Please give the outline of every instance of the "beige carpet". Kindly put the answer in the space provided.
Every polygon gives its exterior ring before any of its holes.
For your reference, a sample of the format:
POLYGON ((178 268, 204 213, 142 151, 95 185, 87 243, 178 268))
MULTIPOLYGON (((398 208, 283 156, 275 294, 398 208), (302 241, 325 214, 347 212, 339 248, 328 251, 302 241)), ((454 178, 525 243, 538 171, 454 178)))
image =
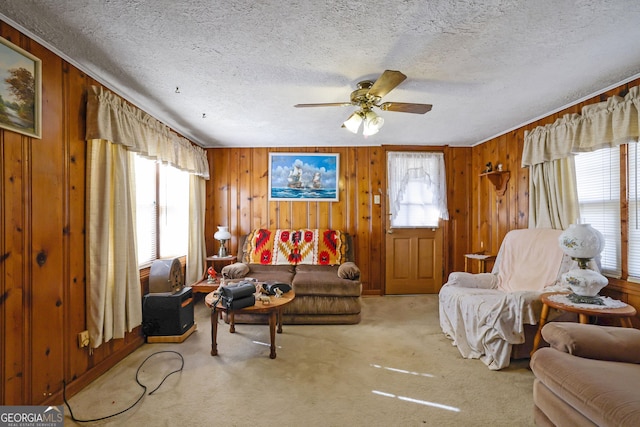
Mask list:
MULTIPOLYGON (((180 352, 184 358, 184 371, 170 376, 155 394, 145 396, 134 409, 109 420, 82 424, 71 421, 68 409, 65 425, 159 426, 525 426, 532 425, 532 374, 528 369, 528 361, 520 361, 501 371, 490 371, 479 360, 465 360, 442 334, 438 321, 437 295, 363 297, 363 320, 359 325, 331 326, 285 325, 283 333, 276 336, 277 358, 269 360, 268 327, 261 325, 237 325, 237 334, 228 334, 228 325, 220 325, 218 341, 219 357, 210 356, 210 335, 209 312, 200 298, 196 306, 197 331, 182 344, 147 344, 72 398, 70 403, 76 419, 92 419, 118 412, 137 400, 143 390, 135 381, 137 368, 153 352, 168 350, 180 352)), ((180 367, 180 357, 172 353, 162 353, 148 360, 140 371, 139 379, 150 391, 158 386, 166 374, 180 367)))

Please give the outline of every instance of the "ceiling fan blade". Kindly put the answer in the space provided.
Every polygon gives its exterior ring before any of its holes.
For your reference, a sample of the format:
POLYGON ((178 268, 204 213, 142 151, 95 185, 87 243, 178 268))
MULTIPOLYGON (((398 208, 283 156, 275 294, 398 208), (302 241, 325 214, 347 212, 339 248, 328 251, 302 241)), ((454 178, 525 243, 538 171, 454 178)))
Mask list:
POLYGON ((382 75, 378 78, 369 91, 368 94, 379 97, 383 97, 405 80, 408 77, 399 71, 389 70, 385 70, 382 75))
POLYGON ((341 102, 339 103, 321 103, 301 104, 297 104, 293 106, 297 108, 316 107, 323 107, 344 106, 350 106, 354 105, 350 102, 341 102))
POLYGON ((385 102, 378 107, 382 110, 387 111, 401 112, 419 114, 424 114, 428 112, 432 109, 432 105, 430 104, 402 103, 396 102, 385 102))

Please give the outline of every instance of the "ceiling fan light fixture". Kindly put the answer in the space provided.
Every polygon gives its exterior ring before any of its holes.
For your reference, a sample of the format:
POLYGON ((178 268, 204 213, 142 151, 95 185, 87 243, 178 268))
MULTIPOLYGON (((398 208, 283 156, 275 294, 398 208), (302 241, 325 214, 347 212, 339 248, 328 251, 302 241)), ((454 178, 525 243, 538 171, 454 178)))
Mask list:
POLYGON ((376 114, 374 111, 369 110, 364 113, 365 117, 363 131, 363 136, 368 136, 376 134, 382 127, 384 123, 384 119, 376 114))
POLYGON ((357 134, 360 126, 363 121, 363 118, 360 111, 357 111, 352 114, 343 124, 343 126, 351 132, 355 134, 357 134))

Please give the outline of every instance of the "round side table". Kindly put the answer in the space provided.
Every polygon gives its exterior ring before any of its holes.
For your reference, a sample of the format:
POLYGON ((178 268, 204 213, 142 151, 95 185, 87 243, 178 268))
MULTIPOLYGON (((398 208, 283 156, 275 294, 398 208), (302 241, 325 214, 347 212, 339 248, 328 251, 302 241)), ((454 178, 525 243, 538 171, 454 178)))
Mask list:
POLYGON ((622 327, 633 327, 631 320, 637 313, 636 309, 632 306, 625 303, 625 307, 613 308, 593 308, 574 306, 551 300, 550 296, 561 294, 569 294, 560 292, 555 292, 542 294, 541 299, 543 304, 538 329, 534 341, 531 356, 536 351, 540 344, 541 338, 541 331, 547 320, 549 308, 553 308, 569 312, 577 313, 579 316, 579 322, 584 324, 589 323, 589 316, 609 318, 618 318, 622 327))

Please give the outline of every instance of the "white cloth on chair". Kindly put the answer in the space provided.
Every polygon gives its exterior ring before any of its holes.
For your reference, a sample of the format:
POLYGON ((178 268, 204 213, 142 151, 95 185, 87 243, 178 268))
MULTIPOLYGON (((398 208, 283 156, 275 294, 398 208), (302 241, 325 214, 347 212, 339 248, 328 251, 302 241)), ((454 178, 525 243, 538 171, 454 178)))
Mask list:
POLYGON ((498 253, 492 273, 475 274, 459 272, 452 272, 439 294, 440 325, 445 335, 451 339, 464 358, 480 358, 491 370, 498 370, 509 366, 512 345, 524 343, 524 324, 537 324, 539 316, 539 301, 541 293, 563 289, 559 281, 560 275, 569 269, 572 260, 564 256, 558 244, 558 238, 562 231, 549 229, 511 230, 506 236, 498 253))

